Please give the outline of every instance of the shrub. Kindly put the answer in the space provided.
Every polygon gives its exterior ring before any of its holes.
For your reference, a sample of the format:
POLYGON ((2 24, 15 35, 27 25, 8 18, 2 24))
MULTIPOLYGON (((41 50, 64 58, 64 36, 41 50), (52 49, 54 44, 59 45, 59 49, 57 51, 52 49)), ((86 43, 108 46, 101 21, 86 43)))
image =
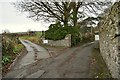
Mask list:
POLYGON ((14 59, 18 52, 19 53, 23 47, 23 45, 18 42, 20 42, 17 35, 15 34, 11 34, 13 33, 9 34, 11 33, 7 34, 3 34, 2 39, 2 62, 3 66, 4 66, 11 62, 12 60, 13 59, 14 59))
POLYGON ((14 47, 13 43, 14 44, 9 38, 5 37, 4 38, 2 41, 2 53, 5 53, 2 55, 12 53, 12 50, 14 47))
POLYGON ((86 34, 88 35, 83 35, 82 43, 83 42, 89 42, 94 41, 94 34, 88 33, 86 34))
POLYGON ((57 24, 51 24, 49 28, 50 29, 46 31, 45 34, 45 39, 54 40, 60 40, 64 38, 67 34, 67 32, 59 23, 57 24))
POLYGON ((11 61, 11 57, 7 55, 3 55, 2 58, 2 62, 3 66, 7 64, 11 61))
POLYGON ((81 35, 79 31, 76 27, 68 26, 69 27, 64 27, 61 25, 59 24, 61 23, 56 23, 58 24, 51 24, 49 28, 49 30, 45 31, 45 39, 54 40, 59 40, 64 39, 67 34, 71 34, 72 41, 71 45, 72 43, 72 46, 76 45, 80 42, 81 38, 81 35))

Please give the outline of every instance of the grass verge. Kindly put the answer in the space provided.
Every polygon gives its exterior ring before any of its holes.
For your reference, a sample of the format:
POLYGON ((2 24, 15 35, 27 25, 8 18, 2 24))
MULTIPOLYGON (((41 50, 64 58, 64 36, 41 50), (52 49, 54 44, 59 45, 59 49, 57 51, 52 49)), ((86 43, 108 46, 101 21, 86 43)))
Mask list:
POLYGON ((111 78, 111 76, 110 71, 109 71, 105 62, 103 59, 102 55, 100 53, 100 49, 98 48, 94 48, 93 51, 91 61, 91 73, 92 77, 97 78, 111 78))
POLYGON ((17 56, 17 55, 21 54, 21 51, 23 51, 24 47, 22 44, 18 44, 18 46, 17 44, 13 50, 13 53, 15 54, 10 55, 2 56, 2 61, 4 61, 4 65, 2 62, 3 66, 2 64, 2 76, 3 76, 8 72, 9 72, 10 69, 9 68, 12 63, 13 63, 17 56), (3 57, 4 57, 4 58, 3 59, 3 57), (7 60, 4 60, 5 59, 7 60))
POLYGON ((43 41, 40 39, 40 38, 42 34, 41 32, 35 32, 35 34, 33 35, 25 35, 20 37, 20 39, 27 40, 28 40, 34 43, 39 44, 43 41))

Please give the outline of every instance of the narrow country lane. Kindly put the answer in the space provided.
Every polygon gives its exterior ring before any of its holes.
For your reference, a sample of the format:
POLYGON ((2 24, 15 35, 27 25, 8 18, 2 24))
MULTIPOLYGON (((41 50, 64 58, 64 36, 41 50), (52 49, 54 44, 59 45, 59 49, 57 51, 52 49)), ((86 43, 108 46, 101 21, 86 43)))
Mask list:
MULTIPOLYGON (((20 40, 22 44, 26 47, 28 53, 23 57, 19 63, 18 62, 16 67, 15 65, 15 68, 11 71, 4 77, 9 78, 20 78, 24 77, 27 73, 27 70, 30 71, 28 70, 29 68, 28 69, 29 65, 35 63, 37 60, 49 58, 50 56, 47 50, 42 47, 35 44, 27 40, 20 40)), ((38 71, 42 74, 44 71, 45 70, 42 70, 38 71)))
POLYGON ((21 40, 21 41, 25 46, 28 52, 26 56, 23 57, 19 64, 19 66, 16 66, 15 69, 11 70, 4 78, 88 78, 90 77, 89 70, 90 64, 90 60, 93 48, 95 43, 94 42, 90 43, 87 43, 82 46, 72 47, 73 48, 68 48, 60 52, 61 54, 58 56, 54 58, 50 57, 49 53, 44 48, 33 43, 27 40, 21 40))
POLYGON ((41 77, 44 78, 88 78, 90 77, 89 73, 90 59, 93 47, 94 46, 93 43, 90 43, 86 44, 80 47, 69 48, 68 50, 64 51, 65 52, 61 55, 55 58, 53 62, 49 65, 44 68, 45 72, 41 77))
POLYGON ((22 44, 24 44, 28 52, 28 54, 22 59, 20 63, 20 67, 22 67, 22 66, 30 64, 36 62, 36 60, 44 59, 45 58, 49 58, 50 56, 46 49, 44 49, 44 48, 33 43, 27 40, 22 41, 21 39, 22 44))

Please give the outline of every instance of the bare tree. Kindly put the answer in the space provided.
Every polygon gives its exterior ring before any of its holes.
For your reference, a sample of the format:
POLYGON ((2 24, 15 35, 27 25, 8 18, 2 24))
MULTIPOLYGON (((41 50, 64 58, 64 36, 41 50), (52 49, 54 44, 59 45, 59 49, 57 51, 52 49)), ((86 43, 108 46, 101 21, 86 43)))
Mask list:
POLYGON ((28 0, 30 1, 25 0, 20 2, 15 3, 15 4, 18 8, 19 10, 25 12, 29 12, 30 15, 29 18, 33 18, 34 20, 38 20, 45 19, 43 20, 48 21, 56 19, 61 22, 63 22, 65 26, 68 26, 68 17, 70 16, 71 6, 72 4, 68 2, 43 2, 39 0, 34 1, 36 0, 28 0))
POLYGON ((45 19, 43 20, 48 21, 55 21, 56 18, 59 22, 63 22, 64 24, 64 26, 68 26, 68 22, 70 22, 71 21, 74 27, 75 25, 76 27, 79 18, 83 15, 87 14, 78 10, 82 7, 84 7, 85 10, 87 10, 92 13, 98 14, 96 10, 96 9, 101 10, 102 10, 102 9, 101 5, 102 6, 108 5, 108 3, 106 4, 103 2, 94 2, 96 3, 92 2, 94 3, 90 2, 90 3, 82 1, 80 2, 74 0, 72 1, 64 2, 61 0, 58 2, 57 2, 53 0, 54 1, 43 2, 40 0, 26 0, 22 1, 15 3, 16 7, 21 11, 25 12, 29 12, 29 18, 31 18, 38 21, 41 20, 45 19))

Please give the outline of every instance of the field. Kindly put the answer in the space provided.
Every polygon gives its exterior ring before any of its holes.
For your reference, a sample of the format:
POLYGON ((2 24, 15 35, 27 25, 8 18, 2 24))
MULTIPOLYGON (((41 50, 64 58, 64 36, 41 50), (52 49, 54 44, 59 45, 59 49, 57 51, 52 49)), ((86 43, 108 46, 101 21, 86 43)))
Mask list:
POLYGON ((40 39, 42 35, 42 32, 35 32, 32 34, 21 36, 20 35, 20 39, 27 40, 28 40, 37 44, 40 44, 41 43, 41 39, 40 39))

